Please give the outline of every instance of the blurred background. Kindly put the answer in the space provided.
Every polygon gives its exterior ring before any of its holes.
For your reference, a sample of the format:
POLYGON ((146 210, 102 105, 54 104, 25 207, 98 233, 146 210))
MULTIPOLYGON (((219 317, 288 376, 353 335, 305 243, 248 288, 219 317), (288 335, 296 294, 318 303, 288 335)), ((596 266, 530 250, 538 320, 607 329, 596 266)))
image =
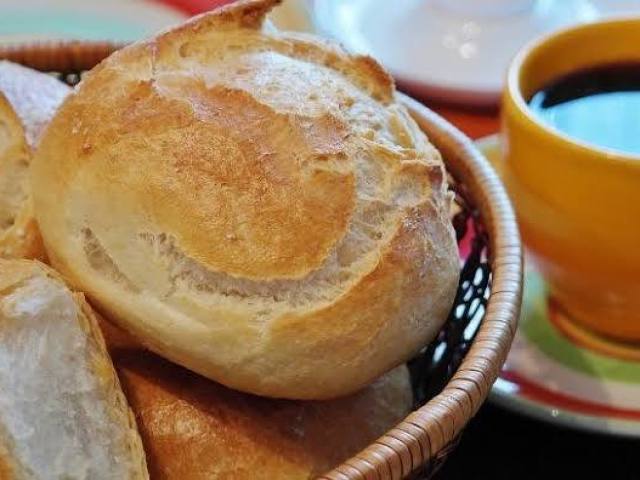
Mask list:
MULTIPOLYGON (((379 60, 393 73, 401 88, 421 98, 428 98, 464 106, 495 107, 498 101, 506 66, 519 48, 531 39, 545 32, 580 22, 590 22, 604 17, 640 11, 640 0, 309 0, 287 0, 272 13, 272 20, 281 28, 316 32, 336 38, 353 51, 370 54, 379 60)), ((0 0, 0 42, 15 42, 57 38, 131 41, 148 35, 193 15, 226 3, 231 0, 118 0, 100 1, 78 0, 0 0)))
POLYGON ((145 37, 154 32, 176 23, 193 14, 202 12, 228 2, 221 0, 116 0, 100 1, 78 0, 0 0, 0 42, 12 42, 55 38, 130 41, 145 37))

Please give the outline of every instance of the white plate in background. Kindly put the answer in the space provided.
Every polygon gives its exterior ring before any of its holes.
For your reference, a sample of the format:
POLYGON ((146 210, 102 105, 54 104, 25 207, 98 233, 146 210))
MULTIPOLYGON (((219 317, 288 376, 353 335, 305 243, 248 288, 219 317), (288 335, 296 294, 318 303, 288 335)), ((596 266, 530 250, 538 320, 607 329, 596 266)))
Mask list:
POLYGON ((544 33, 576 23, 593 21, 608 15, 636 12, 640 15, 640 0, 381 0, 312 0, 314 23, 318 31, 336 38, 350 49, 373 56, 389 69, 403 88, 418 96, 428 96, 451 102, 474 105, 492 105, 498 103, 508 65, 515 54, 525 43, 544 33))

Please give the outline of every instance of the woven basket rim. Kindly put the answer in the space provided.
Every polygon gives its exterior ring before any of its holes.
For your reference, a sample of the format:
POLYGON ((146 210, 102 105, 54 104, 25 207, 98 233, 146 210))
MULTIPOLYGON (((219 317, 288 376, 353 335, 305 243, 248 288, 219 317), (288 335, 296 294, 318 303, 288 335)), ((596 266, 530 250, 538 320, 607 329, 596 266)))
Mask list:
POLYGON ((470 349, 462 363, 441 393, 413 412, 402 422, 360 453, 321 478, 325 480, 351 480, 359 477, 352 475, 353 468, 362 474, 362 478, 401 479, 442 455, 446 455, 451 444, 456 442, 464 427, 482 405, 496 379, 509 351, 517 326, 522 299, 523 273, 523 252, 514 211, 505 190, 494 169, 469 138, 442 117, 410 97, 400 93, 399 96, 421 128, 445 158, 448 170, 459 180, 466 184, 488 232, 491 252, 490 261, 493 276, 491 290, 482 322, 470 349), (411 469, 407 468, 402 461, 405 457, 411 460, 411 469))
POLYGON ((495 171, 470 139, 446 120, 417 101, 403 94, 399 94, 400 99, 408 108, 412 116, 446 160, 447 169, 468 188, 471 197, 475 202, 488 233, 491 253, 492 285, 483 320, 470 349, 462 363, 441 393, 413 412, 403 421, 361 452, 321 478, 323 480, 340 480, 365 479, 398 480, 406 477, 426 464, 437 460, 448 453, 450 445, 455 443, 466 424, 473 417, 488 395, 508 354, 518 321, 522 299, 523 271, 523 252, 514 212, 505 190, 495 171))
MULTIPOLYGON (((470 349, 460 366, 441 393, 413 412, 403 421, 362 451, 320 478, 326 480, 377 479, 384 480, 398 480, 403 478, 446 453, 486 398, 506 358, 516 329, 522 297, 523 253, 513 209, 503 187, 494 170, 468 137, 444 119, 418 102, 403 94, 399 94, 400 99, 446 160, 448 170, 465 185, 477 207, 488 232, 491 252, 492 285, 483 320, 470 349)), ((89 69, 123 45, 106 41, 43 41, 34 43, 15 44, 0 46, 0 57, 44 71, 80 71, 89 69)))

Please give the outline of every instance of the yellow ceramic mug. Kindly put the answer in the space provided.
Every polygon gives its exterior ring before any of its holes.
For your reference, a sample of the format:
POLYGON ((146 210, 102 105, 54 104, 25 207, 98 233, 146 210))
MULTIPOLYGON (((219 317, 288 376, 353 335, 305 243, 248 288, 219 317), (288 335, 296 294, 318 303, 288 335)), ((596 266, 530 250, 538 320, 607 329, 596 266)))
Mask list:
POLYGON ((503 101, 503 126, 506 155, 504 169, 505 181, 516 206, 523 237, 552 289, 552 293, 574 320, 599 334, 621 340, 640 343, 640 157, 615 152, 578 141, 543 123, 528 107, 527 102, 531 95, 551 81, 571 72, 601 64, 625 62, 640 62, 640 17, 581 25, 549 36, 530 45, 521 51, 511 65, 503 101))

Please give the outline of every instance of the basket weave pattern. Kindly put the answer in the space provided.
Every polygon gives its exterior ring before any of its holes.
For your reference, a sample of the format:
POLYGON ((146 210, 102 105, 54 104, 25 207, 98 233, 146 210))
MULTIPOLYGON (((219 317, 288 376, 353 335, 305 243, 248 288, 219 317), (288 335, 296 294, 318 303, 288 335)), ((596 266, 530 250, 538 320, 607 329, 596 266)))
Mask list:
MULTIPOLYGON (((470 241, 471 249, 465 259, 457 298, 448 321, 437 340, 409 363, 417 409, 403 421, 364 450, 320 478, 326 480, 398 480, 404 478, 427 478, 435 472, 455 446, 465 425, 483 403, 505 359, 515 331, 520 308, 522 288, 522 251, 513 211, 502 186, 486 161, 464 135, 437 115, 408 97, 401 95, 401 99, 435 146, 439 149, 454 180, 453 184, 461 211, 454 220, 459 240, 465 238, 470 241)), ((43 71, 54 72, 62 80, 72 85, 79 81, 81 73, 90 69, 119 46, 105 42, 49 42, 37 44, 0 47, 0 57, 43 71)))

